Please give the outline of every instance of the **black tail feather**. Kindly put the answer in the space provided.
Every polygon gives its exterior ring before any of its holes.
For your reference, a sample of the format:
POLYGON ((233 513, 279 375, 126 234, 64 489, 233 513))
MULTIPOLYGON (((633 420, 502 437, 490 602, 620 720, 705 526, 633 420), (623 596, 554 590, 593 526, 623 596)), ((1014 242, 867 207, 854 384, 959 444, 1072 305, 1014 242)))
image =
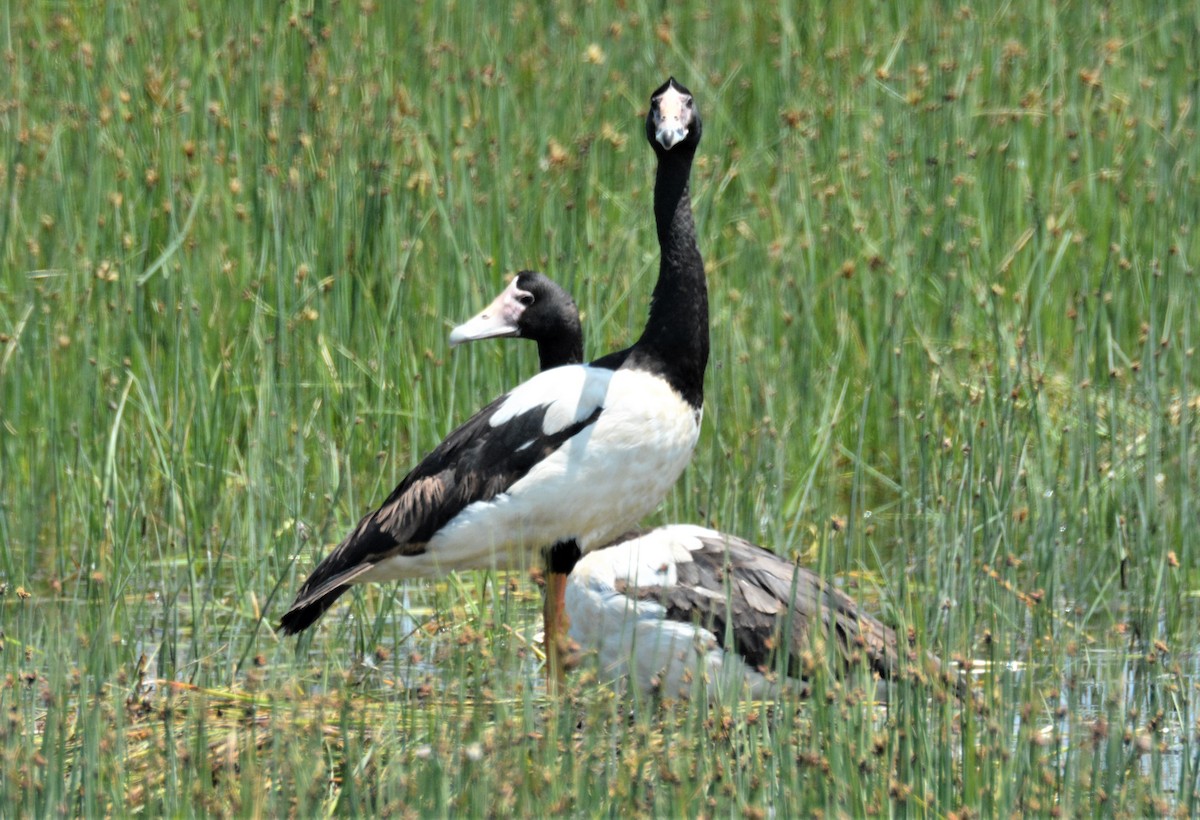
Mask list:
POLYGON ((345 569, 334 571, 344 563, 344 552, 339 548, 322 561, 305 582, 288 611, 281 620, 279 628, 284 634, 297 634, 312 625, 354 582, 373 568, 373 563, 363 562, 345 569))
POLYGON ((329 590, 319 597, 314 599, 310 596, 306 596, 294 603, 290 609, 284 614, 279 623, 278 630, 286 635, 295 635, 307 629, 319 619, 351 585, 343 584, 329 590))

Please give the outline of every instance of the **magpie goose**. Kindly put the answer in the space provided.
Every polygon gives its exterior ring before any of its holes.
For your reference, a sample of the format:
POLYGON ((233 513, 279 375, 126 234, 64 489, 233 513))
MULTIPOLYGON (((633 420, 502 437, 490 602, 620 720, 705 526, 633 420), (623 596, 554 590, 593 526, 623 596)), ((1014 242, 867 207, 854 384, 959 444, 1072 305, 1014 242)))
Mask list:
MULTIPOLYGON (((780 682, 806 692, 804 658, 813 659, 814 636, 833 641, 843 668, 864 661, 882 680, 894 677, 899 667, 896 632, 858 608, 854 601, 815 574, 743 539, 703 527, 674 524, 639 533, 629 533, 583 556, 566 579, 552 573, 548 581, 544 630, 548 647, 561 633, 569 617, 569 636, 585 654, 596 654, 601 670, 615 679, 627 677, 637 689, 688 697, 698 681, 713 697, 724 690, 759 698, 777 690, 780 682)), ((504 336, 535 341, 542 369, 577 363, 582 360, 582 330, 575 302, 563 288, 539 272, 521 271, 488 307, 451 331, 451 344, 504 336)))
POLYGON ((660 250, 660 268, 644 332, 632 346, 584 366, 580 364, 546 370, 490 403, 454 431, 407 475, 378 508, 364 516, 346 537, 308 576, 279 625, 284 634, 307 629, 353 584, 440 575, 451 570, 522 567, 540 552, 552 570, 609 541, 657 507, 690 460, 699 434, 709 343, 707 292, 703 262, 697 244, 689 193, 691 167, 701 135, 701 120, 691 92, 671 78, 652 94, 645 129, 657 159, 654 211, 660 250))
POLYGON ((894 679, 900 669, 896 632, 861 610, 850 597, 828 584, 820 576, 746 540, 705 527, 675 524, 621 537, 612 544, 584 555, 567 578, 564 611, 570 622, 570 635, 585 655, 594 653, 602 674, 665 697, 686 698, 699 691, 713 699, 722 696, 761 698, 778 694, 785 687, 807 696, 812 671, 823 666, 822 647, 839 658, 834 670, 840 673, 866 665, 878 680, 894 679))

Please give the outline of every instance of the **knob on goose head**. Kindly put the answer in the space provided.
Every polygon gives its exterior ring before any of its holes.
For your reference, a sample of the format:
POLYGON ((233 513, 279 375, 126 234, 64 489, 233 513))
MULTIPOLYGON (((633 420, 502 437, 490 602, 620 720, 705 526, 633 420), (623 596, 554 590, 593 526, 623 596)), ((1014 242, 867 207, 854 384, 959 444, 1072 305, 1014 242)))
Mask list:
POLYGON ((701 120, 690 91, 672 77, 652 94, 646 122, 647 139, 657 153, 661 154, 680 147, 694 152, 699 143, 702 131, 701 120))

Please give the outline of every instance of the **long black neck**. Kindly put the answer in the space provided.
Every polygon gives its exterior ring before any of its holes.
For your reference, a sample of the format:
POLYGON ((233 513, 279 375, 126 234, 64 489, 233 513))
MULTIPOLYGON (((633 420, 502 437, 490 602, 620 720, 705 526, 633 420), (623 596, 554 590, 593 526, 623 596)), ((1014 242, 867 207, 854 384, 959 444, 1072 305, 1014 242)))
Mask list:
POLYGON ((654 209, 661 253, 659 278, 653 293, 646 329, 632 350, 625 366, 648 370, 663 376, 693 407, 700 408, 703 402, 703 381, 709 353, 708 301, 703 262, 697 243, 689 191, 689 183, 693 154, 683 147, 675 152, 660 150, 654 197, 654 209))
POLYGON ((576 317, 575 323, 564 326, 560 332, 553 336, 538 337, 539 369, 543 371, 565 365, 578 364, 583 362, 583 342, 581 325, 576 317))

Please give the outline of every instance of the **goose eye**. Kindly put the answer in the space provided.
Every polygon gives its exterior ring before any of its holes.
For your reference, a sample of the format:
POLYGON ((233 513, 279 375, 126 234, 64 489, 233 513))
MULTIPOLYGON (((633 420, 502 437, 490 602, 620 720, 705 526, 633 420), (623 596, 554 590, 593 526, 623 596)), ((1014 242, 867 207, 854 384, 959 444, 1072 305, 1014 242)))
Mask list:
POLYGON ((523 306, 527 307, 533 304, 535 300, 532 294, 526 292, 522 292, 516 295, 517 301, 523 306))

